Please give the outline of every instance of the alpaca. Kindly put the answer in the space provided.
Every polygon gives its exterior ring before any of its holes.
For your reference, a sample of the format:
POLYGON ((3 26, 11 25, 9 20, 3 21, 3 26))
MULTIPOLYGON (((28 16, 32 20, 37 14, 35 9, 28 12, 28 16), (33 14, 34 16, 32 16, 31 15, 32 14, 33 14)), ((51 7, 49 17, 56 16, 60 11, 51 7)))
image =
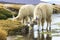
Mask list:
MULTIPOLYGON (((39 26, 42 25, 42 32, 43 30, 44 23, 46 20, 47 24, 47 30, 49 25, 50 28, 51 26, 51 16, 53 12, 53 6, 51 4, 47 3, 40 3, 37 5, 36 6, 34 10, 34 17, 33 17, 35 22, 36 20, 37 22, 37 23, 39 26)), ((38 30, 38 34, 41 34, 39 32, 38 30)), ((39 35, 39 37, 40 37, 40 36, 39 35)))
POLYGON ((23 23, 24 23, 24 19, 25 19, 25 21, 28 21, 29 20, 30 21, 32 16, 33 17, 33 10, 34 10, 34 7, 36 7, 34 5, 23 5, 23 6, 21 6, 21 8, 19 9, 19 12, 18 14, 17 17, 13 18, 13 19, 17 19, 17 20, 23 20, 23 23), (28 19, 28 18, 30 18, 28 19), (30 19, 30 20, 29 19, 30 19))
MULTIPOLYGON (((35 7, 34 12, 34 19, 39 21, 37 22, 39 26, 41 24, 42 24, 42 28, 43 28, 45 20, 47 21, 47 24, 52 24, 51 23, 51 16, 53 12, 53 6, 51 4, 45 3, 40 3, 35 7)), ((48 26, 49 25, 47 25, 47 26, 48 26)))
MULTIPOLYGON (((33 13, 35 6, 33 5, 25 5, 21 6, 21 8, 19 10, 19 12, 17 16, 13 18, 13 20, 17 20, 22 21, 22 23, 26 24, 27 22, 31 22, 32 21, 33 13)), ((28 39, 30 39, 30 29, 29 32, 28 39)))

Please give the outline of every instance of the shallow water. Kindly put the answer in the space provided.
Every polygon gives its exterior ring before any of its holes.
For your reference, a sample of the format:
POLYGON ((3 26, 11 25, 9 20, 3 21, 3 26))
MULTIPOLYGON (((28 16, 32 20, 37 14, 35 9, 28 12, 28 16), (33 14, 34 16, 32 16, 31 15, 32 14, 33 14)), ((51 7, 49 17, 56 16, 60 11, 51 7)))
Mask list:
MULTIPOLYGON (((53 24, 56 23, 60 22, 60 14, 55 14, 51 17, 53 17, 52 20, 53 18, 52 22, 53 24)), ((60 34, 60 30, 57 30, 59 33, 55 33, 51 34, 56 36, 52 36, 52 40, 60 40, 60 34)), ((52 29, 60 29, 60 27, 57 25, 52 25, 52 29)))
MULTIPOLYGON (((52 28, 52 32, 54 33, 49 34, 47 37, 47 34, 44 34, 44 38, 45 36, 44 40, 59 40, 60 38, 60 27, 57 25, 54 24, 60 22, 60 14, 53 14, 52 17, 52 24, 51 28, 52 28), (57 29, 59 30, 54 30, 56 29, 57 29), (55 31, 55 32, 53 32, 53 31, 55 31)), ((12 37, 8 37, 7 40, 15 40, 16 39, 17 40, 18 39, 15 35, 15 37, 10 36, 12 37), (11 39, 9 39, 9 38, 10 38, 11 39)), ((44 28, 45 30, 46 28, 46 23, 45 21, 44 28)), ((34 34, 37 36, 37 33, 34 34)), ((40 30, 41 32, 41 28, 40 26, 40 30)), ((42 38, 41 40, 43 40, 42 38)), ((19 40, 20 40, 21 39, 19 39, 19 40)))

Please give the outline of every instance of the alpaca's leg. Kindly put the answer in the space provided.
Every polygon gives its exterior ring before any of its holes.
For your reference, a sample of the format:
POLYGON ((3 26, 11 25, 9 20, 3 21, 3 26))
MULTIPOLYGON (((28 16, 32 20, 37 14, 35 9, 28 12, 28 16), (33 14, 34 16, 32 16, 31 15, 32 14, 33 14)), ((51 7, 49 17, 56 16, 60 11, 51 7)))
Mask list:
POLYGON ((47 25, 46 30, 48 33, 48 19, 46 18, 47 25))
POLYGON ((26 16, 25 20, 26 22, 24 23, 28 24, 27 23, 29 19, 28 20, 29 16, 26 16))
POLYGON ((39 31, 40 28, 41 20, 38 20, 38 40, 40 40, 40 29, 39 31))
POLYGON ((46 17, 47 26, 46 29, 48 33, 49 28, 48 30, 49 24, 49 17, 46 17))
POLYGON ((48 22, 47 20, 47 25, 46 30, 48 33, 48 22))
POLYGON ((30 23, 32 23, 32 17, 30 17, 30 23))
POLYGON ((28 22, 31 23, 32 22, 32 18, 30 17, 28 17, 28 22))
MULTIPOLYGON (((44 24, 45 21, 43 17, 41 21, 42 28, 42 32, 43 32, 44 32, 44 26, 43 28, 44 24)), ((41 40, 44 40, 44 34, 42 33, 41 35, 41 40)))
POLYGON ((51 23, 50 21, 49 31, 51 32, 51 23))
POLYGON ((23 21, 24 24, 24 18, 22 19, 23 21))
POLYGON ((23 19, 23 23, 27 25, 27 22, 28 20, 26 15, 23 19))
POLYGON ((49 30, 51 33, 51 18, 50 16, 49 23, 49 30))
POLYGON ((49 31, 51 31, 51 17, 50 16, 46 19, 47 23, 47 29, 49 26, 49 31))
POLYGON ((43 28, 45 19, 43 17, 41 21, 42 29, 42 33, 44 28, 44 26, 43 28))

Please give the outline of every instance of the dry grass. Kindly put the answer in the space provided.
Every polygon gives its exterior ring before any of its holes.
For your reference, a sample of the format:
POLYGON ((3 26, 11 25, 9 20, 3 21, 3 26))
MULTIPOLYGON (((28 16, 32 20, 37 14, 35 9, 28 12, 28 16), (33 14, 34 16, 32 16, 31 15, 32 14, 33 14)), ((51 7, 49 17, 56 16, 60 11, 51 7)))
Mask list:
POLYGON ((20 26, 20 27, 24 27, 22 26, 23 24, 22 23, 18 21, 6 20, 0 20, 0 28, 4 28, 2 29, 7 28, 12 29, 16 28, 20 26))
POLYGON ((0 40, 6 40, 7 36, 7 32, 4 30, 0 29, 0 40))

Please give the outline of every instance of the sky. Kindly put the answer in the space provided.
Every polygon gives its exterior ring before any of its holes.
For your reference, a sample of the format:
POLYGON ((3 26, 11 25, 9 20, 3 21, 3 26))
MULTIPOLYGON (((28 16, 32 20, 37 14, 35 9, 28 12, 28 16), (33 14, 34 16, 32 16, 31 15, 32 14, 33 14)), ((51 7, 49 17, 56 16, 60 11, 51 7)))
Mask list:
POLYGON ((37 4, 41 2, 39 1, 45 1, 46 2, 53 3, 60 4, 60 0, 0 0, 1 3, 1 1, 8 2, 16 3, 20 3, 31 4, 37 4))
POLYGON ((60 0, 42 0, 40 1, 50 2, 48 3, 53 3, 60 4, 60 0))
POLYGON ((1 1, 6 2, 17 3, 22 3, 25 4, 23 3, 28 4, 37 4, 41 1, 39 0, 0 0, 1 1))

